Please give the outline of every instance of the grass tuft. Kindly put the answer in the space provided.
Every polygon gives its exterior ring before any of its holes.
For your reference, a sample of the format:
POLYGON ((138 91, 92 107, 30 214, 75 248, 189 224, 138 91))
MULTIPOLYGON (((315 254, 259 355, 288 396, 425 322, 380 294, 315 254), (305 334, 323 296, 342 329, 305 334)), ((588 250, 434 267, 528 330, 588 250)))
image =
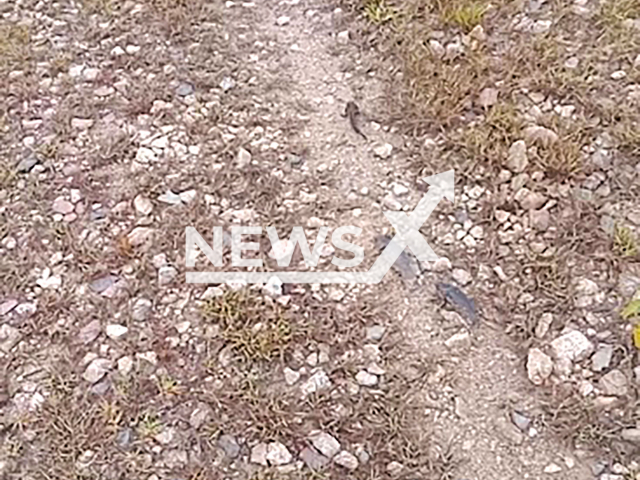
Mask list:
POLYGON ((23 25, 2 25, 0 28, 0 68, 20 68, 30 59, 31 55, 30 48, 31 36, 29 28, 23 25))
POLYGON ((463 30, 468 32, 481 23, 485 15, 489 8, 489 6, 483 2, 464 0, 459 0, 455 1, 448 1, 444 2, 444 7, 441 11, 440 15, 444 23, 457 26, 463 30))
POLYGON ((397 11, 384 0, 368 0, 365 4, 364 11, 365 15, 369 22, 377 25, 381 25, 397 17, 397 11))
POLYGON ((630 228, 623 225, 616 224, 614 234, 614 249, 621 257, 635 257, 638 253, 638 247, 636 239, 630 228))
POLYGON ((202 310, 204 317, 219 325, 223 338, 237 350, 250 360, 269 360, 282 354, 286 348, 291 338, 292 332, 291 324, 279 307, 269 303, 258 297, 247 293, 239 292, 226 292, 222 297, 209 299, 203 304, 202 310))

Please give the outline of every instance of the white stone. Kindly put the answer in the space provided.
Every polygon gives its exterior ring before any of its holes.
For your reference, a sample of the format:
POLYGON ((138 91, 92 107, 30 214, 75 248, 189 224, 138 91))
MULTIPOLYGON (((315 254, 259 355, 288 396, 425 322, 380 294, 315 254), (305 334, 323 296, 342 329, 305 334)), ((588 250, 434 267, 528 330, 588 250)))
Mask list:
POLYGON ((576 282, 575 289, 575 293, 578 295, 594 295, 598 293, 599 289, 598 285, 593 281, 589 279, 585 278, 581 278, 576 282))
POLYGON ((521 173, 525 170, 529 163, 527 155, 527 148, 525 143, 523 140, 519 140, 514 142, 509 149, 508 156, 507 167, 515 173, 521 173))
POLYGON ((447 347, 451 349, 468 349, 471 345, 471 340, 469 332, 466 329, 453 335, 444 342, 447 347))
POLYGON ((259 464, 264 466, 268 466, 267 458, 267 454, 268 448, 267 444, 263 443, 259 443, 252 448, 250 458, 251 463, 259 464))
POLYGON ((125 336, 128 331, 128 329, 126 326, 118 324, 110 324, 105 327, 105 332, 108 337, 114 340, 118 340, 125 336))
POLYGON ((378 377, 364 370, 362 370, 357 373, 355 377, 356 381, 359 385, 370 387, 375 386, 378 382, 378 377))
POLYGON ((122 356, 117 362, 118 369, 119 373, 123 375, 123 376, 127 376, 131 371, 133 367, 133 359, 129 356, 122 356))
POLYGON ((433 270, 437 272, 444 272, 450 270, 452 266, 451 261, 446 257, 440 257, 435 261, 433 265, 433 270))
POLYGON ((268 282, 264 285, 262 289, 264 293, 270 296, 275 297, 280 297, 283 293, 282 286, 283 288, 283 283, 278 276, 273 276, 269 278, 268 282))
POLYGON ((152 239, 154 231, 152 228, 146 227, 136 227, 129 233, 127 237, 129 244, 133 247, 137 247, 147 245, 152 239))
POLYGON ((539 144, 546 147, 556 142, 559 138, 557 134, 553 131, 545 127, 535 125, 524 129, 523 134, 526 142, 530 144, 539 144))
POLYGON ((149 363, 153 365, 157 365, 157 355, 155 352, 151 351, 146 351, 148 352, 138 353, 137 352, 136 357, 149 363))
POLYGON ((54 201, 52 205, 52 209, 57 213, 64 215, 74 212, 74 205, 63 197, 57 197, 54 201))
POLYGON ((327 433, 319 431, 314 431, 309 435, 309 439, 312 444, 317 450, 328 458, 334 457, 340 450, 341 446, 337 439, 327 433))
POLYGON ((539 20, 534 23, 532 27, 532 31, 534 34, 538 34, 546 32, 551 28, 552 22, 551 20, 539 20))
POLYGON ((469 33, 470 37, 479 41, 483 41, 486 40, 486 34, 484 29, 482 25, 479 24, 474 27, 469 33))
POLYGON ((243 148, 240 148, 238 152, 236 160, 236 164, 238 168, 244 168, 250 164, 252 159, 252 156, 250 152, 243 148))
POLYGON ((544 468, 544 472, 550 474, 558 473, 562 471, 562 468, 556 464, 555 463, 551 463, 544 468))
POLYGON ((409 193, 409 189, 404 185, 397 183, 394 182, 392 185, 392 191, 395 196, 400 197, 405 196, 409 193))
POLYGON ((542 314, 536 326, 535 333, 537 338, 543 338, 547 333, 553 321, 553 313, 546 313, 542 314))
POLYGON ((96 68, 87 68, 83 70, 82 74, 83 78, 87 81, 95 81, 98 77, 100 73, 100 69, 96 68))
POLYGON ((366 332, 366 336, 367 340, 373 341, 377 341, 381 340, 384 335, 386 331, 386 327, 379 325, 375 325, 370 327, 367 327, 366 332))
POLYGON ((528 377, 533 384, 540 385, 550 376, 553 370, 553 362, 550 357, 545 354, 538 348, 531 348, 528 353, 527 366, 528 377))
POLYGON ((569 360, 570 362, 580 361, 586 358, 592 353, 594 348, 593 344, 589 341, 585 335, 578 331, 573 330, 555 339, 551 344, 553 350, 556 358, 569 360))
POLYGON ((286 465, 292 461, 292 456, 286 446, 279 442, 270 442, 267 446, 266 460, 272 465, 277 466, 282 465, 286 465))
POLYGON ((329 299, 336 302, 339 302, 343 300, 346 294, 343 290, 336 288, 332 288, 329 293, 329 299))
POLYGON ((374 155, 382 159, 386 159, 389 158, 393 150, 393 146, 390 143, 387 143, 376 146, 373 151, 374 155))
POLYGON ((303 383, 300 388, 303 395, 306 396, 313 393, 327 389, 331 386, 331 382, 327 374, 322 369, 316 372, 303 383))
POLYGON ((463 269, 454 269, 452 272, 452 276, 455 281, 462 286, 468 285, 473 279, 470 273, 463 269))
POLYGON ((474 248, 477 246, 477 242, 475 238, 470 235, 466 235, 462 240, 462 241, 468 249, 469 248, 474 248))
POLYGON ((437 40, 436 39, 433 39, 429 40, 429 45, 430 49, 434 56, 440 58, 444 57, 445 53, 445 49, 443 45, 437 40))
POLYGON ((477 240, 481 240, 484 236, 484 231, 482 226, 478 225, 472 227, 469 231, 469 233, 473 238, 477 240))
POLYGON ((91 128, 93 125, 94 121, 91 119, 76 118, 72 118, 71 121, 71 127, 75 129, 81 130, 85 130, 91 128))
POLYGON ((112 363, 110 360, 102 358, 96 358, 90 362, 83 374, 83 379, 88 382, 92 384, 96 383, 104 377, 112 367, 112 363))
POLYGON ((337 38, 338 42, 344 44, 348 43, 350 38, 349 37, 349 32, 350 31, 346 30, 338 33, 337 38))
POLYGON ((180 334, 184 334, 187 333, 191 325, 191 322, 187 321, 183 321, 176 324, 175 329, 176 327, 176 331, 180 334))
POLYGON ((334 462, 339 465, 347 469, 352 471, 357 469, 359 465, 358 459, 352 454, 346 451, 339 452, 334 458, 334 462))
POLYGON ((137 321, 143 321, 147 319, 152 307, 152 302, 145 298, 138 298, 132 307, 131 314, 132 318, 137 321))
POLYGON ((161 268, 163 266, 168 264, 167 257, 165 253, 160 253, 153 256, 152 261, 153 266, 157 269, 161 268))
POLYGON ((169 284, 174 280, 178 273, 174 267, 170 265, 163 265, 158 271, 158 282, 160 286, 165 286, 169 284))
POLYGON ((295 384, 299 379, 301 375, 299 372, 287 367, 284 368, 284 373, 285 383, 290 386, 295 384))
POLYGON ((600 379, 599 386, 605 395, 614 396, 619 396, 621 397, 627 395, 628 391, 628 384, 626 376, 620 370, 614 369, 605 375, 600 379))
POLYGON ((143 215, 148 215, 152 212, 153 208, 153 204, 151 200, 147 197, 139 193, 134 199, 134 207, 137 212, 143 215))
POLYGON ((497 102, 498 98, 498 93, 499 93, 497 89, 488 87, 482 90, 478 98, 478 105, 486 109, 492 106, 497 102))
POLYGON ((182 202, 186 204, 192 202, 195 198, 197 194, 197 191, 192 189, 193 190, 182 191, 184 192, 179 193, 179 197, 182 202))
POLYGON ((150 149, 145 147, 141 147, 137 150, 135 160, 140 163, 148 163, 156 161, 156 154, 150 149))
POLYGON ((161 432, 154 436, 154 439, 163 445, 168 445, 172 442, 176 435, 175 429, 171 427, 167 428, 163 428, 161 432))
POLYGON ((76 78, 80 76, 85 67, 84 65, 73 65, 69 67, 68 71, 68 75, 72 78, 76 78))
POLYGON ((12 349, 20 340, 22 336, 18 329, 4 322, 0 327, 0 351, 5 353, 9 353, 12 349))

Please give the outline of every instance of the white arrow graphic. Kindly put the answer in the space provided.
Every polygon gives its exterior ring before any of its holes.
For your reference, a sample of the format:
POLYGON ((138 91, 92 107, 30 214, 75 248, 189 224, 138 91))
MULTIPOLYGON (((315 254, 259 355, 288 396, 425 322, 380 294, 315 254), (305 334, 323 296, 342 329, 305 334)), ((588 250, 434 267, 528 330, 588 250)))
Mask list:
POLYGON ((379 283, 405 249, 409 248, 419 261, 436 261, 438 257, 419 231, 421 227, 442 199, 442 197, 454 202, 454 171, 451 170, 422 179, 430 186, 429 190, 419 202, 414 211, 409 214, 393 211, 382 212, 395 228, 396 234, 385 248, 372 267, 366 272, 186 272, 186 283, 219 283, 236 282, 265 284, 274 277, 279 278, 281 282, 286 283, 352 284, 372 284, 379 283))

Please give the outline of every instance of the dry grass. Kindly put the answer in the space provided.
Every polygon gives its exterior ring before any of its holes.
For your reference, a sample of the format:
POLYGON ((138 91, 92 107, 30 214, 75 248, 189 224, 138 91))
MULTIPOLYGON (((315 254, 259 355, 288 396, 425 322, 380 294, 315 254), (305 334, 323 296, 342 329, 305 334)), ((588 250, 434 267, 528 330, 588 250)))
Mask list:
POLYGON ((28 27, 23 25, 5 24, 0 26, 0 70, 6 70, 16 68, 23 68, 31 57, 31 33, 28 27))
POLYGON ((640 2, 637 0, 606 0, 600 3, 600 8, 598 12, 598 18, 600 22, 608 31, 617 30, 629 30, 630 27, 624 22, 629 19, 633 20, 640 17, 640 2))
POLYGON ((483 19, 489 8, 489 4, 483 1, 471 0, 457 0, 451 1, 443 0, 439 0, 435 2, 435 8, 444 24, 457 26, 466 32, 470 31, 476 26, 481 24, 483 19))
POLYGON ((401 118, 414 131, 459 125, 463 122, 463 114, 470 109, 484 87, 489 85, 489 65, 482 51, 478 51, 455 62, 448 62, 437 58, 429 48, 420 42, 405 39, 412 44, 401 52, 404 68, 404 76, 406 80, 406 88, 402 92, 401 105, 408 107, 403 113, 397 107, 393 110, 397 118, 401 118))
MULTIPOLYGON (((215 392, 206 393, 200 384, 194 384, 190 373, 172 368, 172 375, 158 374, 155 384, 138 371, 126 379, 113 372, 108 380, 112 388, 102 396, 87 394, 87 386, 68 355, 50 361, 47 385, 49 396, 37 415, 13 423, 2 446, 2 454, 20 462, 11 464, 14 473, 22 478, 29 475, 41 478, 77 479, 109 475, 139 478, 155 468, 145 459, 157 443, 157 436, 169 427, 178 428, 183 420, 181 405, 192 405, 195 401, 207 404, 213 411, 199 431, 183 430, 181 434, 201 445, 204 457, 212 461, 216 456, 216 441, 222 433, 244 438, 250 443, 242 447, 244 456, 255 442, 278 440, 297 453, 306 445, 309 432, 319 428, 336 436, 345 448, 352 450, 359 444, 369 452, 372 458, 349 477, 362 480, 384 476, 387 463, 396 460, 404 465, 406 474, 434 480, 448 479, 457 462, 447 444, 437 449, 425 436, 420 401, 428 367, 422 364, 422 374, 410 380, 390 371, 377 391, 363 389, 357 394, 348 394, 344 385, 358 368, 356 364, 337 360, 345 349, 354 349, 362 340, 348 334, 353 327, 345 324, 348 318, 360 318, 358 311, 338 312, 324 305, 313 303, 291 322, 305 324, 304 311, 312 312, 314 329, 307 329, 308 338, 299 338, 298 348, 331 338, 342 340, 332 345, 332 363, 323 366, 332 378, 333 388, 302 399, 297 387, 286 387, 281 380, 281 365, 273 362, 265 369, 241 362, 222 369, 218 363, 210 373, 220 381, 215 392), (121 446, 118 439, 124 430, 130 430, 132 439, 128 446, 121 446), (24 432, 35 432, 31 438, 24 432)), ((247 326, 242 320, 257 313, 264 320, 256 302, 246 295, 232 294, 216 305, 209 304, 209 317, 232 326, 247 326)), ((190 478, 209 464, 192 464, 172 470, 172 474, 190 478)), ((344 471, 335 465, 319 473, 326 479, 344 478, 344 471)), ((316 478, 307 468, 293 474, 292 479, 316 478)), ((261 470, 259 475, 278 478, 275 470, 261 470)), ((390 351, 386 359, 390 366, 396 360, 390 351)), ((364 310, 366 318, 375 313, 364 310)))
POLYGON ((282 355, 292 337, 292 327, 284 312, 277 306, 272 303, 267 303, 263 298, 244 292, 227 292, 221 297, 206 300, 203 306, 203 313, 206 318, 212 321, 220 327, 222 336, 239 352, 251 360, 268 360, 282 355))
POLYGON ((461 149, 464 155, 475 160, 484 162, 489 165, 500 166, 505 162, 510 145, 519 138, 522 122, 517 111, 513 105, 505 102, 501 102, 490 109, 481 120, 458 130, 453 136, 452 148, 461 149))
POLYGON ((543 425, 550 430, 565 439, 575 441, 580 445, 592 448, 613 447, 622 427, 614 424, 602 412, 595 408, 591 400, 585 399, 573 394, 557 392, 557 396, 550 398, 545 408, 545 414, 542 418, 543 425))
POLYGON ((630 228, 623 225, 616 224, 614 234, 614 249, 616 253, 623 257, 635 257, 638 253, 638 244, 634 234, 630 228))
POLYGON ((394 19, 397 15, 396 9, 384 0, 368 0, 364 6, 364 13, 369 22, 378 25, 385 23, 394 19))

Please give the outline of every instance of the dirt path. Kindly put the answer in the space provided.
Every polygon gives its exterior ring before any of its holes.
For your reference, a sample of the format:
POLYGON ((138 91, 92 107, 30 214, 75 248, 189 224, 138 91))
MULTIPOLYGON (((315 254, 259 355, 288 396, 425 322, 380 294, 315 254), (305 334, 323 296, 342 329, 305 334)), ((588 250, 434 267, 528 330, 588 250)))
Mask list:
MULTIPOLYGON (((437 273, 428 273, 412 286, 402 282, 396 273, 390 272, 380 286, 373 288, 373 294, 393 298, 394 308, 387 307, 392 329, 403 338, 406 349, 399 356, 437 366, 429 386, 421 392, 432 407, 426 407, 420 422, 424 435, 438 438, 437 445, 450 447, 459 466, 448 473, 454 478, 550 478, 561 473, 564 478, 581 479, 592 478, 585 452, 574 452, 532 425, 522 431, 512 422, 513 412, 536 412, 534 393, 527 381, 523 365, 508 339, 484 324, 469 332, 459 317, 447 322, 438 313, 438 304, 433 286, 436 282, 450 278, 450 270, 437 273)), ((332 216, 330 225, 355 224, 362 227, 371 246, 373 236, 389 229, 382 218, 381 209, 393 208, 393 202, 412 209, 422 193, 415 188, 421 183, 409 170, 403 151, 404 138, 375 123, 367 127, 368 142, 361 139, 340 116, 347 101, 356 100, 365 108, 372 109, 383 95, 383 86, 376 77, 367 75, 369 58, 361 56, 348 36, 349 30, 342 11, 323 8, 319 11, 304 2, 290 6, 286 2, 276 5, 261 4, 259 18, 266 19, 262 25, 267 35, 276 39, 282 60, 293 80, 290 100, 311 104, 312 112, 302 134, 302 141, 309 150, 307 165, 311 176, 320 177, 326 186, 321 197, 341 205, 344 214, 332 216), (390 156, 383 158, 374 152, 385 144, 394 146, 390 156), (394 182, 409 187, 399 195, 393 195, 394 182), (283 16, 290 18, 284 26, 277 25, 283 16)), ((402 370, 404 366, 400 360, 394 369, 402 370)))

